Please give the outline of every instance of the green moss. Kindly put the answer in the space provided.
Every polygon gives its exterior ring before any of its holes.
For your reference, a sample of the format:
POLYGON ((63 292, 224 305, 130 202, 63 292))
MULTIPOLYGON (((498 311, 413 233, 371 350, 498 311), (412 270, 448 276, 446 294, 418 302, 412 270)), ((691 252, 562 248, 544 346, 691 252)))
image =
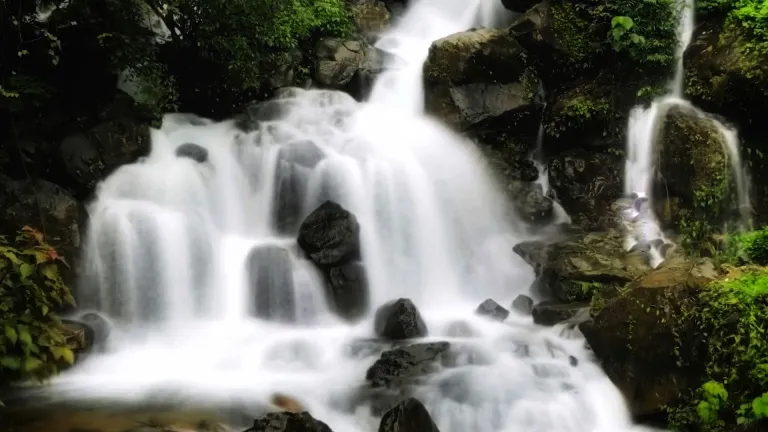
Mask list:
POLYGON ((732 233, 724 237, 722 249, 719 252, 718 257, 721 263, 743 265, 747 264, 762 265, 768 265, 768 226, 761 229, 747 232, 732 233))
POLYGON ((682 396, 678 402, 667 408, 671 429, 681 431, 696 430, 709 432, 732 430, 733 424, 752 424, 765 416, 764 404, 768 390, 768 339, 765 334, 768 329, 768 271, 764 268, 746 270, 740 274, 712 283, 698 295, 696 305, 685 309, 683 319, 692 323, 704 339, 698 359, 704 359, 706 375, 703 380, 704 386, 682 396))
POLYGON ((553 5, 551 9, 552 17, 552 27, 559 49, 563 51, 570 60, 577 61, 581 60, 593 54, 594 50, 592 42, 590 38, 591 24, 580 16, 577 6, 567 2, 553 5))
POLYGON ((591 93, 592 87, 587 87, 582 89, 578 89, 572 95, 566 94, 566 99, 556 107, 554 114, 550 120, 545 126, 548 135, 553 136, 559 136, 564 132, 570 130, 577 130, 583 128, 592 121, 599 121, 603 120, 610 115, 610 106, 607 98, 601 95, 596 95, 591 93))

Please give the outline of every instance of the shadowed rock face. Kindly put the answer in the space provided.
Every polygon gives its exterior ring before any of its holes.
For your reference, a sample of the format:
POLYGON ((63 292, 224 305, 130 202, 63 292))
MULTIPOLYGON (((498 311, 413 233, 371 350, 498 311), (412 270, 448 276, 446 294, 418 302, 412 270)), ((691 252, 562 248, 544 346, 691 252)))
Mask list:
POLYGON ((314 419, 308 412, 297 413, 283 412, 281 413, 271 413, 261 418, 254 421, 254 425, 244 432, 333 432, 324 422, 314 419))
POLYGON ((391 340, 398 340, 422 337, 427 336, 427 327, 422 318, 418 310, 411 300, 407 299, 398 299, 382 306, 377 310, 374 321, 374 326, 376 334, 383 338, 391 340))
POLYGON ((327 200, 317 208, 304 220, 299 229, 298 242, 302 249, 317 266, 324 267, 338 266, 360 258, 360 250, 359 225, 355 216, 336 203, 327 200))
POLYGON ((440 432, 435 424, 427 410, 421 402, 414 398, 410 398, 401 402, 383 415, 378 432, 440 432))

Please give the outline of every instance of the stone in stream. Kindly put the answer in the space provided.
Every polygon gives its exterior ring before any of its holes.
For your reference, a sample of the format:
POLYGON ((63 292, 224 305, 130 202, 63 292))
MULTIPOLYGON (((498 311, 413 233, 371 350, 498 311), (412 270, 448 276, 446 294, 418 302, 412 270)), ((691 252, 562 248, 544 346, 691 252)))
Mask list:
POLYGON ((296 413, 284 412, 279 413, 270 413, 261 418, 255 420, 253 426, 243 432, 332 432, 329 426, 323 422, 314 418, 307 412, 296 413))
POLYGON ((385 413, 381 420, 378 432, 440 432, 424 405, 418 400, 414 398, 407 398, 385 413))
POLYGON ((427 327, 421 316, 419 311, 410 299, 401 298, 397 300, 390 302, 380 307, 375 314, 374 323, 375 333, 380 337, 391 340, 401 340, 427 336, 427 327))
POLYGON ((483 303, 479 305, 475 312, 477 315, 481 316, 497 321, 504 321, 508 317, 510 312, 497 303, 491 299, 486 299, 483 303))
POLYGON ((246 263, 251 301, 250 310, 253 315, 262 318, 282 322, 294 322, 296 317, 296 311, 294 293, 292 288, 294 285, 292 263, 290 253, 282 247, 273 245, 256 246, 249 254, 246 263))
POLYGON ((201 146, 197 144, 193 143, 185 143, 176 148, 175 152, 176 156, 181 157, 185 157, 190 159, 199 163, 205 163, 208 159, 208 150, 201 146))
POLYGON ((316 265, 324 268, 338 266, 359 259, 360 255, 360 249, 359 224, 355 216, 338 204, 331 201, 326 201, 304 219, 300 227, 297 240, 300 247, 316 265))
POLYGON ((359 319, 368 311, 369 301, 369 297, 367 273, 365 268, 360 262, 353 262, 337 267, 331 268, 328 274, 328 282, 329 294, 337 314, 344 318, 351 320, 359 319))
MULTIPOLYGON (((575 319, 581 320, 585 320, 589 318, 588 312, 590 307, 589 303, 577 303, 567 304, 554 301, 544 301, 534 306, 532 312, 534 323, 544 325, 551 326, 561 322, 570 322, 575 319)), ((578 324, 578 322, 573 322, 573 324, 578 324)))
POLYGON ((532 298, 526 295, 521 294, 517 296, 514 300, 511 305, 512 309, 516 310, 524 314, 528 315, 532 313, 534 303, 532 298))

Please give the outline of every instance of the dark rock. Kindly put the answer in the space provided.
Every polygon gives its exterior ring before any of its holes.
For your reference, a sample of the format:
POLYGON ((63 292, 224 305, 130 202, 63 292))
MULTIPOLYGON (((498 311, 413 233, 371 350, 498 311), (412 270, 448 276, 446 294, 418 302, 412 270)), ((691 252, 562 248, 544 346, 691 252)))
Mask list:
MULTIPOLYGON (((71 194, 57 185, 41 180, 12 180, 0 174, 0 233, 14 239, 17 233, 23 226, 29 226, 38 230, 44 234, 45 241, 52 246, 67 260, 70 268, 76 268, 76 262, 81 240, 79 224, 81 220, 81 207, 71 194)), ((73 274, 65 267, 61 265, 62 275, 67 283, 73 274)))
POLYGON ((382 71, 385 55, 377 49, 362 41, 333 38, 324 38, 319 41, 315 48, 318 60, 315 65, 315 78, 321 87, 345 91, 358 100, 363 100, 368 94, 374 77, 382 71))
POLYGON ((273 99, 261 102, 257 102, 249 104, 244 108, 242 113, 235 117, 235 125, 245 132, 250 132, 258 129, 259 123, 279 120, 283 118, 297 107, 297 102, 290 98, 284 98, 278 97, 273 99))
POLYGON ((185 157, 190 159, 199 163, 205 163, 208 159, 208 150, 201 146, 197 144, 191 143, 186 143, 177 147, 175 154, 179 157, 185 157))
POLYGON ((79 321, 90 327, 93 331, 93 338, 92 345, 99 349, 103 349, 111 333, 111 325, 103 316, 98 313, 92 312, 82 314, 79 318, 79 321))
POLYGON ((514 208, 519 216, 527 222, 536 225, 545 225, 551 223, 554 217, 554 205, 552 199, 544 195, 542 187, 540 184, 533 182, 515 182, 510 185, 514 208))
POLYGON ((368 311, 369 303, 369 297, 367 273, 365 268, 360 262, 353 262, 337 267, 331 268, 329 272, 329 285, 330 293, 336 312, 341 316, 348 319, 357 319, 362 317, 368 311))
POLYGON ((278 153, 278 159, 307 168, 314 168, 325 156, 325 152, 310 140, 299 140, 290 142, 282 146, 278 153))
POLYGON ((422 318, 418 310, 411 300, 401 298, 381 306, 376 312, 374 322, 375 333, 380 337, 391 340, 399 340, 423 337, 427 335, 427 327, 422 318))
POLYGON ((294 322, 296 318, 296 308, 293 287, 294 283, 293 276, 292 259, 289 252, 282 247, 267 245, 255 248, 250 252, 246 262, 252 299, 251 310, 255 316, 271 320, 283 322, 294 322))
POLYGON ((504 321, 508 317, 510 312, 491 299, 488 299, 481 303, 478 307, 475 312, 477 315, 486 317, 496 321, 504 321))
POLYGON ((397 348, 383 352, 380 358, 367 370, 366 379, 373 388, 403 388, 417 383, 419 379, 440 370, 442 357, 450 349, 450 344, 444 342, 418 344, 397 348))
POLYGON ((610 296, 615 295, 618 289, 636 277, 651 271, 648 253, 639 251, 629 252, 624 251, 624 237, 618 231, 613 230, 605 232, 578 233, 550 244, 536 241, 522 243, 515 246, 514 251, 533 267, 537 276, 533 287, 546 296, 552 296, 564 303, 590 301, 595 294, 610 296))
POLYGON ((360 250, 359 225, 355 216, 343 208, 338 204, 331 201, 326 201, 313 211, 302 223, 299 229, 298 244, 314 263, 322 267, 338 266, 360 258, 360 250))
POLYGON ((551 326, 559 323, 568 321, 579 315, 583 317, 585 312, 588 314, 590 305, 589 303, 579 303, 565 304, 554 301, 544 301, 535 305, 532 310, 532 314, 534 323, 542 325, 551 326))
POLYGON ((521 13, 526 11, 537 4, 539 2, 536 0, 500 0, 504 7, 512 11, 521 13))
POLYGON ((421 402, 414 398, 410 398, 401 402, 383 415, 378 432, 440 432, 435 424, 427 410, 421 402))
POLYGON ((333 432, 324 422, 314 419, 308 412, 297 413, 283 412, 281 413, 270 413, 263 417, 254 421, 255 425, 243 432, 333 432))
POLYGON ((532 298, 526 295, 521 294, 514 299, 512 303, 512 309, 516 310, 524 314, 531 314, 533 307, 534 303, 532 298))
POLYGON ((623 293, 593 310, 593 319, 578 325, 581 331, 608 376, 624 394, 633 413, 637 416, 650 416, 662 413, 664 406, 675 401, 680 394, 700 386, 705 376, 705 356, 696 354, 707 341, 698 334, 700 329, 680 311, 697 307, 696 293, 718 276, 710 260, 704 260, 692 262, 684 259, 675 259, 664 263, 661 267, 629 284, 623 293))
POLYGON ((283 235, 296 235, 300 226, 304 203, 307 195, 309 180, 312 170, 325 156, 324 151, 311 141, 307 140, 291 142, 281 147, 278 153, 278 164, 274 186, 274 196, 276 200, 273 217, 277 230, 283 235))
POLYGON ((448 36, 433 43, 424 66, 425 94, 426 111, 445 121, 451 127, 462 130, 484 123, 508 123, 508 118, 518 112, 531 109, 534 104, 534 95, 538 86, 538 80, 527 64, 525 51, 506 30, 477 29, 448 36))

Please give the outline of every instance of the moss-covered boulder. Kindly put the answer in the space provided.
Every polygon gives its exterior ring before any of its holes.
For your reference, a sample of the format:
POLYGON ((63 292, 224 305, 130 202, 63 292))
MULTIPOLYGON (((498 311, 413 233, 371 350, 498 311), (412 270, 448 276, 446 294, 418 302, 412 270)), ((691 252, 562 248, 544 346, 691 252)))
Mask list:
POLYGON ((379 34, 385 30, 389 26, 391 19, 391 14, 385 3, 379 0, 353 0, 349 5, 352 19, 359 33, 369 42, 373 42, 379 34))
POLYGON ((545 295, 552 296, 561 302, 570 303, 590 301, 597 295, 603 298, 609 298, 615 296, 620 288, 630 281, 651 271, 648 252, 640 250, 624 251, 624 238, 617 229, 603 232, 579 233, 562 240, 548 244, 538 241, 523 242, 514 247, 515 252, 534 268, 537 277, 533 288, 545 295))
POLYGON ((697 309, 697 293, 717 276, 709 261, 695 262, 683 260, 674 260, 630 283, 619 295, 600 304, 593 305, 593 319, 580 325, 580 329, 608 375, 625 396, 633 413, 638 416, 655 415, 660 413, 665 405, 675 400, 680 393, 699 385, 703 375, 702 364, 696 358, 697 351, 706 340, 693 323, 684 319, 687 311, 697 309))
POLYGON ((672 228, 681 235, 685 246, 693 251, 705 252, 711 246, 711 235, 723 225, 731 214, 738 214, 738 203, 735 198, 735 183, 726 147, 725 136, 714 121, 691 108, 676 106, 669 109, 664 121, 658 143, 658 175, 656 186, 656 212, 665 226, 672 228))
POLYGON ((424 65, 425 102, 427 112, 441 119, 455 129, 464 130, 490 123, 503 123, 512 119, 519 119, 514 114, 533 110, 538 81, 529 65, 527 53, 507 30, 487 29, 478 29, 455 34, 434 42, 430 48, 428 57, 424 65))

